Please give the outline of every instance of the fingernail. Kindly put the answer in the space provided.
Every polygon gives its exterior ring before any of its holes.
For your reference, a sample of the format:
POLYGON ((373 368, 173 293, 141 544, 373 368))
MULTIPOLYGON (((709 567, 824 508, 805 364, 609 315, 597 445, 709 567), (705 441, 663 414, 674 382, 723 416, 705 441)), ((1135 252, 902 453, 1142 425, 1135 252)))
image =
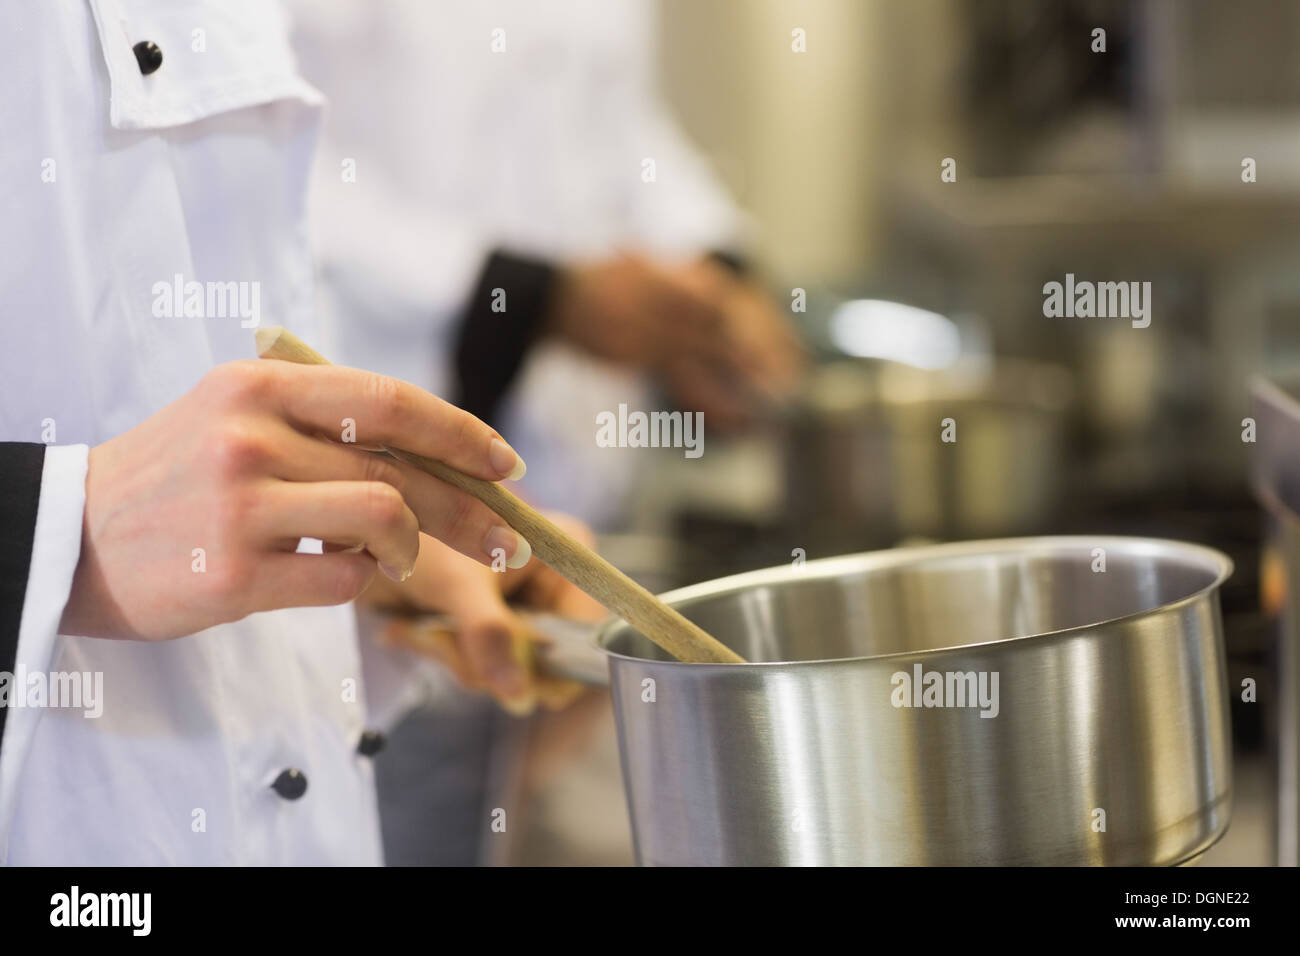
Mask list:
POLYGON ((514 556, 507 559, 507 567, 511 569, 519 569, 527 565, 532 555, 531 546, 521 535, 515 534, 517 540, 518 546, 514 556))
POLYGON ((484 550, 491 557, 495 558, 498 550, 506 555, 506 566, 511 569, 518 569, 527 564, 531 557, 531 547, 525 539, 510 528, 503 526, 498 526, 491 529, 485 537, 484 550))
POLYGON ((495 438, 491 441, 489 458, 493 468, 504 478, 508 480, 517 480, 523 477, 526 471, 526 466, 521 457, 504 441, 495 438))
POLYGON ((366 547, 365 543, 363 542, 346 549, 341 552, 343 554, 357 554, 362 552, 366 547))
POLYGON ((409 579, 413 571, 413 567, 403 571, 387 565, 381 562, 378 566, 382 573, 390 579, 399 584, 409 579))

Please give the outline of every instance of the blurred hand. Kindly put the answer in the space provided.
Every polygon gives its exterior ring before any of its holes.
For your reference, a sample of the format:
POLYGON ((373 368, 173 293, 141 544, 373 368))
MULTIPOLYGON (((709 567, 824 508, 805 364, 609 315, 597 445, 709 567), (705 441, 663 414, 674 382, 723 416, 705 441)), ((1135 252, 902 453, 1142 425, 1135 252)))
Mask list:
MULTIPOLYGON (((532 649, 538 637, 506 602, 507 597, 522 607, 580 619, 601 620, 607 613, 603 607, 540 561, 534 560, 521 569, 496 572, 464 557, 439 542, 425 538, 412 577, 400 584, 378 577, 362 598, 366 603, 403 613, 432 612, 450 615, 456 626, 449 630, 435 629, 403 617, 393 617, 380 639, 440 661, 467 689, 487 691, 512 713, 525 715, 539 705, 556 710, 574 700, 585 688, 575 682, 545 677, 534 672, 532 649)), ((589 546, 594 542, 590 531, 580 522, 566 516, 550 514, 552 520, 589 546)))
POLYGON ((559 287, 552 318, 554 333, 605 359, 652 372, 687 409, 703 411, 713 425, 727 431, 750 423, 764 403, 783 400, 795 386, 805 361, 804 351, 789 324, 760 290, 716 262, 701 260, 682 265, 666 264, 631 255, 569 269, 559 287))

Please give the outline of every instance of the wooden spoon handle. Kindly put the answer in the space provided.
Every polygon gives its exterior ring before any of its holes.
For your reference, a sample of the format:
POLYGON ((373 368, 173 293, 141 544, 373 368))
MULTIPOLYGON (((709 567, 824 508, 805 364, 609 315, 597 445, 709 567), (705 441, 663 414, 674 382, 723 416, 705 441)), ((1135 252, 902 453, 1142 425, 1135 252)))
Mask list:
MULTIPOLYGON (((663 602, 498 483, 469 476, 440 461, 396 448, 387 448, 389 454, 474 497, 496 513, 531 545, 534 555, 679 660, 687 662, 744 663, 743 658, 663 602)), ((284 328, 268 326, 255 332, 259 357, 308 364, 330 364, 327 360, 284 328)))

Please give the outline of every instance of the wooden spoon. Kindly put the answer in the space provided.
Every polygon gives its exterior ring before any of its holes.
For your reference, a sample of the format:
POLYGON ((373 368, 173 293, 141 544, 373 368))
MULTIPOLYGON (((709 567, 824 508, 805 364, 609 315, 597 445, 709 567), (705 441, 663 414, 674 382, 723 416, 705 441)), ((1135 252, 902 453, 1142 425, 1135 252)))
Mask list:
MULTIPOLYGON (((499 484, 470 476, 442 462, 396 448, 385 449, 390 455, 478 499, 503 519, 530 544, 534 555, 675 657, 683 662, 744 663, 744 659, 659 599, 499 484)), ((255 334, 259 357, 308 364, 331 364, 282 326, 259 329, 255 334)))

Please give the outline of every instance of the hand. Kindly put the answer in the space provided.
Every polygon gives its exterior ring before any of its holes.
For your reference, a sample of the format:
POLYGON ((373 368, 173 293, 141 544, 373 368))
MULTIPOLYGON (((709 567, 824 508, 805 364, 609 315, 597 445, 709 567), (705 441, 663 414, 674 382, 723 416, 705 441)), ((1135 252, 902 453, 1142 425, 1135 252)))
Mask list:
POLYGON ((664 265, 634 256, 623 257, 570 269, 561 282, 552 311, 553 332, 608 360, 648 370, 658 376, 680 402, 703 413, 724 430, 749 424, 763 403, 782 400, 795 386, 805 361, 804 350, 787 322, 757 288, 713 261, 702 260, 685 265, 664 265))
POLYGON ((513 450, 486 424, 425 392, 394 379, 338 366, 307 366, 275 361, 241 361, 215 367, 195 388, 136 427, 90 450, 81 554, 60 629, 69 634, 148 640, 178 637, 264 609, 344 603, 364 591, 378 567, 398 579, 415 567, 421 529, 484 564, 500 548, 512 564, 526 563, 531 549, 483 504, 409 466, 342 441, 344 418, 353 420, 358 444, 389 444, 444 461, 472 475, 492 480, 522 475, 523 464, 513 450), (302 536, 326 541, 327 554, 294 554, 302 536))
MULTIPOLYGON (((440 661, 466 688, 489 691, 510 713, 530 713, 538 703, 552 710, 567 705, 584 690, 581 684, 542 676, 533 672, 531 650, 536 637, 504 599, 509 595, 517 605, 574 618, 598 620, 608 613, 599 604, 540 561, 532 561, 522 569, 493 572, 438 543, 429 539, 422 543, 414 575, 401 585, 378 578, 361 599, 367 603, 402 612, 439 612, 448 614, 455 622, 454 629, 434 629, 399 615, 390 619, 381 639, 440 661)), ((551 518, 571 534, 589 544, 593 541, 590 531, 577 520, 552 513, 551 518)))

